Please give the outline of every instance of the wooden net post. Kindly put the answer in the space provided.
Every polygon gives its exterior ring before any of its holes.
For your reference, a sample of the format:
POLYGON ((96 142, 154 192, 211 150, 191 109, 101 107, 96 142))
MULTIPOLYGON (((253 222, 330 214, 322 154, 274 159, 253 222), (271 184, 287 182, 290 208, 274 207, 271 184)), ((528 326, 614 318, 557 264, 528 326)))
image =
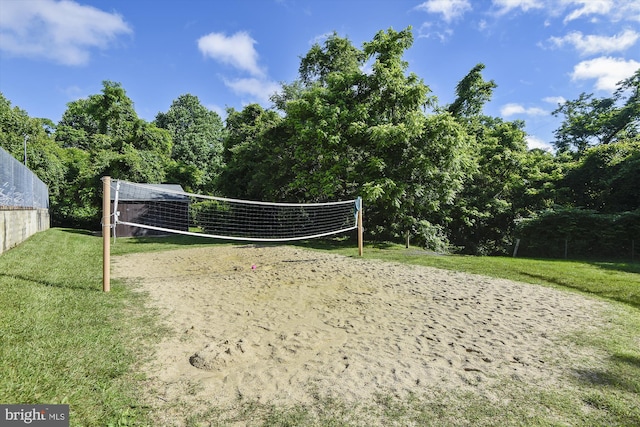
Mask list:
POLYGON ((110 219, 111 215, 110 208, 110 192, 111 180, 109 176, 107 176, 102 178, 103 184, 103 206, 102 225, 103 247, 103 292, 110 292, 110 245, 111 223, 110 219))
POLYGON ((359 256, 363 256, 363 207, 362 198, 358 196, 357 205, 357 220, 358 232, 357 230, 358 236, 358 250, 359 256))

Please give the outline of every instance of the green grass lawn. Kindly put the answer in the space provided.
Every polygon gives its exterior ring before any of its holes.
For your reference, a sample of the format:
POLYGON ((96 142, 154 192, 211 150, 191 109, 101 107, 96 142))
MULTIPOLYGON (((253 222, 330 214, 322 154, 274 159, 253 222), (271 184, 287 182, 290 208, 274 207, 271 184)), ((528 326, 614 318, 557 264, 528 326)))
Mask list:
MULTIPOLYGON (((102 240, 83 231, 52 229, 36 235, 0 257, 0 403, 67 403, 71 407, 71 426, 99 426, 154 425, 138 398, 145 379, 135 371, 150 353, 151 345, 165 333, 159 325, 157 314, 146 306, 144 297, 118 281, 113 281, 110 294, 102 293, 102 240)), ((539 390, 508 380, 497 393, 508 393, 508 399, 494 401, 477 395, 416 396, 403 400, 381 395, 373 406, 344 404, 338 400, 319 400, 316 405, 285 408, 240 401, 232 414, 215 407, 189 418, 186 425, 345 426, 367 425, 365 413, 389 425, 563 425, 640 425, 640 265, 620 262, 568 261, 456 256, 437 256, 395 245, 365 246, 365 257, 404 263, 417 264, 506 278, 585 293, 612 301, 611 309, 596 334, 577 334, 566 338, 568 342, 583 346, 602 356, 602 365, 587 368, 576 359, 576 374, 567 378, 565 389, 539 390)), ((118 239, 112 250, 113 255, 223 243, 194 237, 171 237, 139 239, 118 239)), ((358 251, 351 245, 334 241, 317 242, 300 243, 309 248, 356 256, 358 251)))
POLYGON ((152 313, 137 311, 141 297, 125 287, 115 283, 110 294, 102 293, 102 253, 101 240, 81 231, 53 229, 33 236, 24 243, 0 256, 0 390, 0 403, 31 403, 70 404, 71 425, 84 426, 125 425, 127 421, 144 417, 144 408, 138 408, 136 382, 131 380, 132 368, 141 357, 143 344, 150 341, 160 330, 154 325, 152 313))

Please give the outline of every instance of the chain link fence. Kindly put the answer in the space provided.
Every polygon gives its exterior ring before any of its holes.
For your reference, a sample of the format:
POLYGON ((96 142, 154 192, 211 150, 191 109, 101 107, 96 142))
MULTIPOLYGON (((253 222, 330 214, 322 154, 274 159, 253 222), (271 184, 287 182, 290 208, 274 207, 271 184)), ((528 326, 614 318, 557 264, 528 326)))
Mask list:
POLYGON ((49 196, 48 187, 31 171, 6 151, 0 147, 0 209, 49 209, 49 196))
POLYGON ((621 238, 613 240, 583 239, 556 238, 542 241, 533 239, 517 239, 512 250, 513 256, 529 257, 533 258, 576 259, 611 259, 630 260, 634 262, 640 261, 640 239, 636 240, 631 238, 621 238))

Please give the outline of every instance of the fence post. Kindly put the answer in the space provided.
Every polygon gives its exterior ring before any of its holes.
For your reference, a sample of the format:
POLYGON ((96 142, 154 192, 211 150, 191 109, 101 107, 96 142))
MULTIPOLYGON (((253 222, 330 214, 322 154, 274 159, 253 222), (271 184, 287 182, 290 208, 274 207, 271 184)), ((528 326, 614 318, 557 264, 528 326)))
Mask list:
POLYGON ((103 182, 103 208, 102 225, 103 247, 103 292, 110 292, 110 230, 111 226, 110 221, 110 188, 111 184, 109 175, 102 178, 103 182))
POLYGON ((362 198, 358 196, 357 205, 358 203, 357 220, 357 224, 358 246, 358 252, 359 256, 363 256, 363 207, 362 198))
POLYGON ((24 163, 25 167, 29 167, 27 165, 27 141, 29 137, 30 136, 25 134, 24 137, 24 163))
POLYGON ((513 253, 513 255, 514 259, 517 255, 518 250, 520 242, 520 239, 518 238, 517 237, 513 253))

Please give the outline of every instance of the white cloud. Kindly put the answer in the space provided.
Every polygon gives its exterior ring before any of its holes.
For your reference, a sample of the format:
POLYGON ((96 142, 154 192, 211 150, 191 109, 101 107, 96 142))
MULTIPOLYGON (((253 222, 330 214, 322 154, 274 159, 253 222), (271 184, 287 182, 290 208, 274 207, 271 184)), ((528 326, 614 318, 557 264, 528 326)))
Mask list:
POLYGON ((571 5, 579 5, 579 7, 575 9, 566 16, 564 20, 564 23, 590 15, 608 15, 611 11, 613 7, 613 3, 612 0, 565 0, 564 3, 571 5))
POLYGON ((634 72, 640 68, 640 62, 633 60, 625 60, 620 58, 605 57, 601 57, 590 60, 581 62, 574 66, 574 70, 571 74, 572 81, 596 79, 594 87, 598 90, 613 92, 616 88, 617 83, 631 76, 634 72))
POLYGON ((564 23, 583 18, 591 18, 591 21, 597 22, 599 16, 615 22, 623 20, 636 21, 640 21, 640 3, 636 0, 562 0, 560 4, 571 11, 564 17, 564 23))
POLYGON ((59 92, 63 93, 69 100, 76 100, 82 98, 84 95, 84 91, 80 87, 76 85, 72 85, 64 88, 58 88, 59 92))
POLYGON ((472 8, 468 0, 428 0, 416 7, 416 9, 431 13, 442 14, 444 20, 448 23, 462 16, 466 12, 472 10, 472 8))
POLYGON ((502 116, 506 117, 517 114, 521 114, 524 113, 525 109, 522 105, 518 104, 510 103, 503 106, 502 106, 500 111, 502 116))
POLYGON ((531 135, 527 135, 525 138, 529 150, 536 149, 540 149, 549 152, 553 151, 553 145, 549 143, 544 141, 541 139, 531 135))
POLYGON ((30 1, 3 1, 0 17, 0 51, 13 55, 34 58, 43 58, 67 65, 84 65, 89 61, 91 48, 105 49, 121 34, 130 34, 134 32, 119 14, 105 12, 92 6, 81 5, 73 1, 65 0, 58 2, 51 0, 32 0, 30 1))
POLYGON ((540 9, 544 8, 544 3, 540 0, 493 0, 492 3, 499 8, 498 15, 503 15, 515 9, 520 9, 525 12, 526 12, 532 9, 540 9))
POLYGON ((581 32, 577 31, 572 32, 563 37, 552 37, 548 40, 557 47, 561 47, 567 44, 573 45, 576 50, 582 55, 591 55, 604 53, 621 52, 625 51, 634 45, 640 37, 640 33, 630 29, 628 29, 612 37, 590 35, 584 36, 581 32))
POLYGON ((556 97, 551 96, 549 97, 547 97, 543 98, 543 101, 551 104, 557 105, 561 105, 565 103, 566 103, 566 99, 564 97, 560 96, 554 96, 556 97))
POLYGON ((549 114, 546 110, 536 107, 526 108, 520 104, 512 103, 508 103, 501 107, 500 112, 502 116, 506 117, 514 115, 521 115, 540 116, 549 114))
POLYGON ((211 33, 198 39, 197 43, 199 49, 205 57, 210 57, 215 60, 231 65, 241 70, 246 71, 255 76, 263 77, 265 74, 264 70, 258 66, 258 53, 254 48, 255 40, 250 37, 248 33, 244 32, 239 32, 229 37, 222 33, 211 33))
POLYGON ((453 34, 453 30, 449 28, 438 28, 434 29, 433 24, 429 22, 424 22, 421 26, 418 31, 418 38, 435 38, 443 42, 447 41, 453 34))
POLYGON ((249 95, 257 99, 263 103, 269 102, 270 96, 279 91, 282 87, 277 83, 272 81, 254 78, 242 78, 230 80, 224 79, 224 83, 239 95, 249 95))

